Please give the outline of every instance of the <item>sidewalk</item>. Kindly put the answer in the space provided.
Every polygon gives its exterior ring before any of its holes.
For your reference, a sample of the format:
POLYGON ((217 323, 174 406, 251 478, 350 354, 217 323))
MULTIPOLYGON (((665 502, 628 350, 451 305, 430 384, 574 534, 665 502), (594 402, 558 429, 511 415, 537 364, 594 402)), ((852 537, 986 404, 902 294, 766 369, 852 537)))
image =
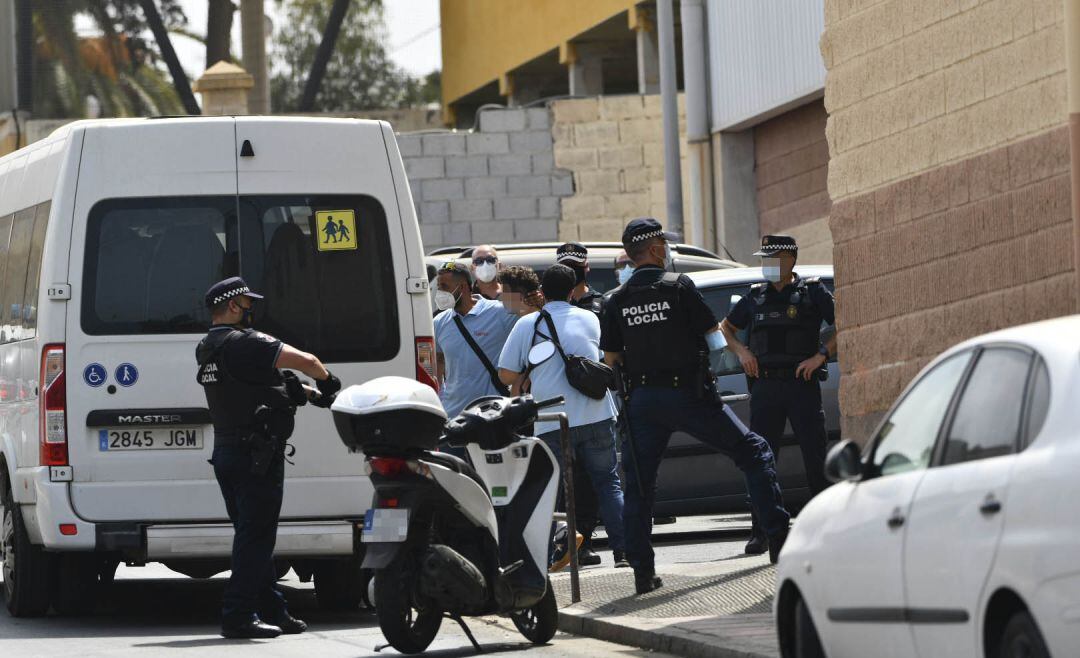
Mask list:
MULTIPOLYGON (((635 594, 631 569, 597 568, 583 570, 580 575, 581 603, 570 606, 570 579, 568 571, 553 575, 552 580, 560 605, 559 627, 562 631, 653 650, 700 658, 775 658, 779 655, 771 612, 775 572, 766 555, 756 556, 737 555, 720 559, 704 557, 700 560, 659 566, 657 570, 665 582, 663 588, 640 597, 635 594)), ((658 526, 656 530, 664 534, 674 531, 673 527, 658 526)), ((708 523, 695 525, 717 527, 715 519, 708 523)), ((682 530, 688 529, 684 519, 680 519, 682 530)))

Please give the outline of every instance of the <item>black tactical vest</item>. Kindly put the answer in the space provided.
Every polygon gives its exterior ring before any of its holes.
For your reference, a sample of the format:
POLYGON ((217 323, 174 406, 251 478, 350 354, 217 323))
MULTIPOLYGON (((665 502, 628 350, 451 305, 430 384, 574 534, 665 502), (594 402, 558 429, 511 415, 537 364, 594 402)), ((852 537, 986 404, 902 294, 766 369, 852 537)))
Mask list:
POLYGON ((577 307, 592 312, 598 316, 600 315, 603 299, 603 295, 590 288, 582 297, 571 303, 577 307))
POLYGON ((752 313, 749 331, 749 347, 762 367, 781 368, 793 367, 818 352, 820 345, 820 331, 823 318, 810 297, 809 286, 821 285, 818 280, 799 279, 789 294, 769 293, 770 283, 755 284, 750 290, 752 313))
POLYGON ((225 366, 224 351, 229 342, 239 339, 251 333, 251 329, 230 329, 212 329, 197 347, 196 356, 199 367, 196 376, 197 382, 203 386, 216 436, 233 436, 250 432, 254 426, 256 409, 261 405, 267 405, 268 394, 272 394, 273 387, 248 384, 233 377, 225 366))
POLYGON ((696 371, 699 364, 699 350, 702 337, 691 335, 679 295, 679 274, 666 272, 662 278, 651 284, 639 285, 625 284, 612 293, 605 309, 605 313, 615 313, 620 326, 624 345, 623 358, 626 371, 630 377, 672 375, 687 375, 696 371))

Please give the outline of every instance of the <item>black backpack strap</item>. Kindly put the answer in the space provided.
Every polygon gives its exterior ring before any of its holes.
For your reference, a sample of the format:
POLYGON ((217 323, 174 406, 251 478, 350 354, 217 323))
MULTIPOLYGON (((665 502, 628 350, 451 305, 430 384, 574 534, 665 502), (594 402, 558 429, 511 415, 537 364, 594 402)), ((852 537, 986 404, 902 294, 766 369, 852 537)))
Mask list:
POLYGON ((498 372, 487 356, 479 346, 471 335, 466 329, 460 317, 455 314, 453 320, 462 336, 480 360, 489 374, 492 383, 496 391, 505 396, 509 394, 509 390, 499 379, 498 372))
POLYGON ((552 319, 549 313, 544 310, 540 310, 540 318, 544 319, 551 333, 551 340, 559 353, 564 363, 568 363, 568 358, 563 349, 560 342, 552 319))

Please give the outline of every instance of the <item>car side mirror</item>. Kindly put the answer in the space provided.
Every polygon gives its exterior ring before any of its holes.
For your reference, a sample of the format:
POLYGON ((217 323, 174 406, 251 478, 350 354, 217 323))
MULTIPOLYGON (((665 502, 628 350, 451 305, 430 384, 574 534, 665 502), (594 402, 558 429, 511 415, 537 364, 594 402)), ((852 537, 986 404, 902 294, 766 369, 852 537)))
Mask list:
POLYGON ((862 476, 862 466, 860 449, 852 440, 843 440, 832 448, 827 455, 825 465, 825 477, 835 483, 845 481, 858 481, 862 476))

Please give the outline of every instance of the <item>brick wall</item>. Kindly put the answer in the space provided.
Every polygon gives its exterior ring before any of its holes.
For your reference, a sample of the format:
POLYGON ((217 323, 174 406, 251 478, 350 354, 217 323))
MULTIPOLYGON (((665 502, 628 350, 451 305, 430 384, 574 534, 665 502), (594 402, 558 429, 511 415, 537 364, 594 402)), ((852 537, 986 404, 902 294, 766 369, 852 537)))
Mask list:
MULTIPOLYGON (((573 172, 574 196, 561 199, 562 219, 559 225, 559 240, 619 241, 624 224, 631 218, 649 215, 662 219, 666 216, 666 200, 660 95, 626 95, 556 101, 552 103, 555 166, 573 172)), ((689 198, 685 185, 687 178, 684 164, 684 200, 689 198)), ((683 98, 679 97, 680 119, 683 120, 683 98)), ((685 158, 685 140, 681 150, 685 158)), ((680 134, 685 129, 681 120, 680 134)))
POLYGON ((470 133, 454 132, 404 133, 397 136, 415 203, 425 250, 448 245, 470 245, 483 242, 548 241, 557 239, 560 213, 559 198, 573 194, 573 182, 569 173, 554 167, 550 109, 545 108, 485 110, 480 116, 479 130, 470 133))
POLYGON ((826 28, 820 43, 828 72, 825 99, 830 156, 828 184, 833 203, 830 220, 835 249, 843 424, 846 435, 862 440, 898 393, 933 356, 957 342, 991 330, 1071 312, 1071 307, 1057 302, 1074 294, 1065 94, 1062 3, 1057 0, 826 0, 826 28))
POLYGON ((782 233, 795 236, 800 246, 800 261, 806 263, 831 263, 833 246, 827 220, 831 204, 827 187, 828 164, 829 154, 825 135, 826 117, 823 101, 815 101, 785 113, 756 126, 754 132, 757 196, 760 230, 762 234, 782 233))

